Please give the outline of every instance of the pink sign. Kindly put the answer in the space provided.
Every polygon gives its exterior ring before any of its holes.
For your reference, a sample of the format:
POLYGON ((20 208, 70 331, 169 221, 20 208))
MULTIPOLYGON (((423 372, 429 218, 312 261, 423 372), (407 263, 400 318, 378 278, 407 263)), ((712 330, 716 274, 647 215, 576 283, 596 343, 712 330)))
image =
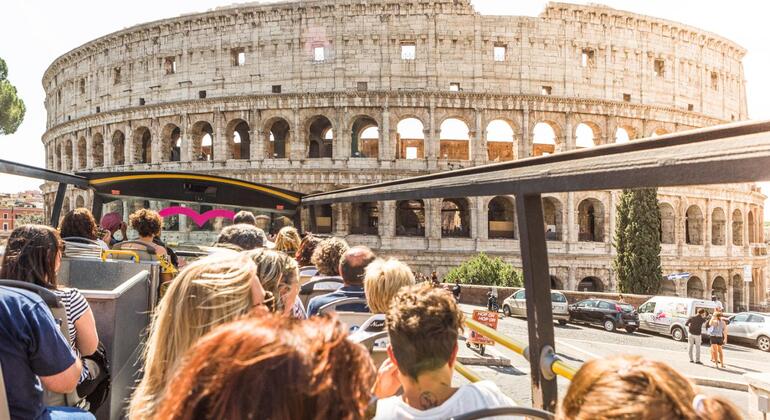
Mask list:
POLYGON ((163 218, 176 215, 183 215, 191 218, 199 227, 206 223, 208 220, 219 217, 233 219, 235 215, 233 211, 222 209, 215 209, 207 211, 202 214, 200 214, 192 208, 179 206, 174 206, 160 210, 159 215, 163 218))

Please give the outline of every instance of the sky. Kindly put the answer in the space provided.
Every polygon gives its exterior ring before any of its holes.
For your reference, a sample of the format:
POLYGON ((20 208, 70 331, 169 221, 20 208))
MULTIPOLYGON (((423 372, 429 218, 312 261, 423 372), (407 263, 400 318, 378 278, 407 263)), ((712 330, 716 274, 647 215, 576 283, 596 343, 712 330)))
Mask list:
MULTIPOLYGON (((201 0, 172 1, 142 0, 125 1, 93 0, 4 0, 2 7, 3 22, 0 26, 0 55, 8 64, 10 81, 15 85, 27 108, 26 118, 14 135, 0 136, 0 158, 42 167, 45 163, 44 150, 40 139, 45 129, 44 91, 41 84, 42 75, 51 62, 61 55, 93 39, 136 24, 183 14, 203 11, 233 3, 201 0)), ((736 0, 728 2, 721 0, 605 0, 601 1, 571 1, 571 3, 601 3, 611 7, 679 22, 712 32, 736 42, 748 50, 744 63, 750 119, 770 119, 770 43, 770 26, 767 21, 770 3, 752 0, 736 0)), ((477 12, 490 15, 520 15, 537 16, 544 8, 547 2, 538 0, 471 0, 477 12)), ((36 180, 0 175, 0 192, 12 192, 37 188, 41 182, 36 180)), ((763 192, 770 192, 770 183, 762 183, 763 192)), ((766 206, 766 220, 770 214, 770 206, 766 206)))

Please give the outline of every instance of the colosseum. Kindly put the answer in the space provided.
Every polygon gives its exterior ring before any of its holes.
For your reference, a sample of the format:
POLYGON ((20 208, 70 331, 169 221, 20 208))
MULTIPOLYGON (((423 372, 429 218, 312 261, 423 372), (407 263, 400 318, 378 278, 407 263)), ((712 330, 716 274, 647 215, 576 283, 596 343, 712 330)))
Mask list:
MULTIPOLYGON (((467 0, 433 0, 424 2, 323 0, 234 5, 133 26, 88 42, 53 61, 41 80, 46 91, 47 129, 43 136, 48 168, 66 171, 187 171, 223 175, 308 193, 335 189, 645 137, 748 118, 742 60, 746 50, 727 39, 687 25, 601 6, 549 3, 538 17, 480 15, 467 0)), ((664 274, 688 272, 692 277, 666 286, 682 296, 721 295, 729 311, 765 302, 768 285, 763 227, 764 196, 755 184, 660 189, 662 259, 664 274), (750 267, 753 282, 744 282, 745 267, 750 267)), ((335 205, 316 212, 316 228, 407 261, 418 271, 443 273, 480 250, 520 265, 513 196, 335 205)), ((553 287, 574 290, 616 290, 612 241, 619 190, 546 195, 544 205, 553 287)), ((179 242, 213 235, 182 222, 168 224, 164 237, 179 242)), ((63 208, 90 204, 89 193, 72 189, 63 208)), ((133 203, 117 201, 117 210, 126 213, 133 203)), ((44 189, 49 205, 56 189, 47 184, 44 189)))

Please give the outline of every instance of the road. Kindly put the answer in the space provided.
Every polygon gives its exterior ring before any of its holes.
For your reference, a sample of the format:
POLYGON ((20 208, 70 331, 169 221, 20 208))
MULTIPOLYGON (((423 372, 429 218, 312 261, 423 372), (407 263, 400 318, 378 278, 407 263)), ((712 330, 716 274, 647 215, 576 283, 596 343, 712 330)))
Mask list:
MULTIPOLYGON (((687 343, 677 342, 668 337, 640 332, 629 334, 623 331, 614 333, 605 332, 600 326, 591 326, 570 324, 563 326, 555 325, 556 350, 558 354, 569 363, 579 366, 587 360, 621 354, 636 354, 668 363, 685 376, 746 383, 741 376, 746 373, 770 372, 770 354, 744 345, 727 344, 724 348, 726 369, 718 369, 710 363, 709 348, 704 344, 701 349, 701 360, 705 365, 690 364, 687 352, 687 343)), ((529 364, 524 358, 498 345, 494 349, 511 360, 512 367, 490 367, 472 366, 473 371, 486 379, 491 379, 508 395, 521 404, 531 405, 529 375, 529 364)), ((528 336, 526 319, 506 317, 501 318, 497 329, 509 337, 526 342, 528 336)), ((707 394, 717 394, 728 398, 745 412, 748 402, 748 393, 721 389, 712 389, 703 387, 703 392, 707 394)), ((561 378, 558 380, 560 398, 566 392, 569 382, 561 378)), ((475 309, 485 308, 462 304, 462 310, 469 314, 475 309)))

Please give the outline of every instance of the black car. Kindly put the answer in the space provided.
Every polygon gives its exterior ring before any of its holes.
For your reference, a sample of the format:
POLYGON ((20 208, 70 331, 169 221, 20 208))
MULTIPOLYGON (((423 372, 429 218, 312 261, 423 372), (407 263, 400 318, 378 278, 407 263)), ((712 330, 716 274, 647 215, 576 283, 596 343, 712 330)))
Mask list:
POLYGON ((639 325, 639 317, 633 305, 617 301, 602 299, 586 299, 569 306, 570 322, 584 322, 602 325, 605 330, 612 332, 619 328, 623 328, 629 333, 636 331, 639 325))

